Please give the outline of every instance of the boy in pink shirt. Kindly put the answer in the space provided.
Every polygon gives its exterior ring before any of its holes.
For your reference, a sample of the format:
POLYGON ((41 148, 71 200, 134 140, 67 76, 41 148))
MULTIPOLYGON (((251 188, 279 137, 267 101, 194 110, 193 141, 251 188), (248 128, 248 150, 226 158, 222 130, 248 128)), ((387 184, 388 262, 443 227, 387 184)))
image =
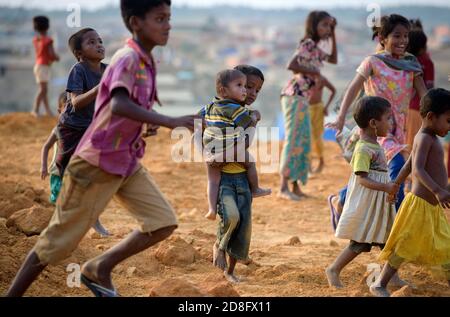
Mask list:
POLYGON ((117 264, 167 238, 178 227, 174 211, 145 168, 140 165, 139 160, 144 154, 145 143, 141 137, 143 124, 146 123, 154 127, 163 126, 170 128, 182 126, 193 130, 195 116, 190 116, 171 118, 152 111, 152 105, 157 98, 156 87, 156 71, 151 52, 156 45, 164 45, 168 42, 170 27, 170 0, 121 0, 121 11, 125 24, 133 36, 113 57, 101 80, 93 120, 80 142, 66 170, 60 195, 54 215, 17 274, 7 294, 9 296, 21 296, 48 264, 55 264, 69 256, 102 212, 110 200, 114 197, 136 218, 140 227, 114 247, 84 264, 81 270, 81 280, 96 296, 109 297, 118 296, 111 280, 111 271, 117 264))

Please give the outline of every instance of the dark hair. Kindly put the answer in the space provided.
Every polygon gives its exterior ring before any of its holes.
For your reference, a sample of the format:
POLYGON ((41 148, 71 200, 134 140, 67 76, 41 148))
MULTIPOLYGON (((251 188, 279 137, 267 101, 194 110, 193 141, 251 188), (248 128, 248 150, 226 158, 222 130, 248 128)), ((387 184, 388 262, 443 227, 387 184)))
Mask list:
POLYGON ((409 34, 409 41, 407 51, 417 57, 421 49, 425 49, 426 51, 427 43, 427 37, 424 32, 420 29, 413 29, 409 34))
POLYGON ((410 19, 411 29, 414 30, 423 30, 423 26, 421 20, 419 19, 410 19))
POLYGON ((356 107, 354 111, 354 118, 358 126, 362 129, 367 128, 369 125, 370 120, 375 119, 380 120, 382 115, 391 107, 389 101, 384 98, 376 96, 367 96, 358 100, 356 107))
POLYGON ((433 88, 428 91, 423 97, 420 102, 420 113, 423 118, 427 115, 428 112, 431 112, 438 116, 445 113, 450 110, 450 91, 442 88, 433 88))
POLYGON ((121 12, 122 17, 126 27, 131 32, 133 32, 129 23, 129 21, 132 16, 136 16, 142 18, 144 18, 146 14, 154 8, 159 6, 163 4, 171 5, 171 0, 121 0, 120 4, 121 12))
POLYGON ((83 36, 87 33, 95 30, 91 28, 84 28, 71 35, 68 41, 68 45, 71 51, 79 62, 79 58, 76 53, 82 49, 82 46, 83 36))
POLYGON ((313 40, 315 42, 319 42, 320 38, 317 31, 317 27, 320 21, 331 16, 328 12, 324 11, 311 11, 308 15, 305 26, 305 34, 304 39, 309 38, 313 40))
POLYGON ((228 69, 219 72, 216 77, 216 92, 218 93, 221 87, 227 87, 229 83, 240 77, 245 77, 246 75, 242 72, 238 70, 234 69, 228 69))
POLYGON ((249 65, 242 64, 234 67, 235 70, 239 70, 240 71, 247 76, 249 75, 253 75, 258 77, 263 81, 265 80, 264 76, 261 70, 256 67, 249 65))
MULTIPOLYGON (((409 31, 411 27, 409 20, 404 17, 400 15, 394 14, 390 14, 392 15, 381 17, 380 22, 380 26, 375 26, 372 28, 373 32, 372 39, 382 36, 383 38, 387 38, 389 34, 391 34, 397 25, 402 25, 406 27, 409 31)), ((384 48, 384 44, 380 44, 383 46, 384 48)))
POLYGON ((48 30, 49 28, 49 21, 48 17, 44 16, 37 16, 33 17, 33 24, 34 30, 38 31, 39 32, 44 32, 48 30))

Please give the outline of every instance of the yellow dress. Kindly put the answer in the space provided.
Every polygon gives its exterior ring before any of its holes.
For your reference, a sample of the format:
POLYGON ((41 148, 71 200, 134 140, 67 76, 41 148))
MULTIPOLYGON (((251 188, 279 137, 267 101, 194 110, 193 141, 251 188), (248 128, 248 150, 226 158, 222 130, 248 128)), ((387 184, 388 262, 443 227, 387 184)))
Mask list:
POLYGON ((429 203, 425 200, 411 193, 409 193, 405 198, 395 219, 391 232, 384 248, 380 255, 380 260, 387 260, 392 267, 397 268, 405 261, 419 264, 427 266, 441 266, 444 270, 449 281, 450 279, 450 227, 442 208, 439 204, 435 206, 429 203))

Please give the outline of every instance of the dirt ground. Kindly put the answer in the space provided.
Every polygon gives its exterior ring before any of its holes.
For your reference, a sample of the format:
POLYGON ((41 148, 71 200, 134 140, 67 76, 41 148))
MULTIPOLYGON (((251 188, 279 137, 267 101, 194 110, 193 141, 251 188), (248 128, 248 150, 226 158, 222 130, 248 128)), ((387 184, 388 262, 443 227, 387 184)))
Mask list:
MULTIPOLYGON (((212 246, 214 242, 217 223, 202 218, 207 209, 206 194, 206 178, 203 163, 175 163, 170 159, 171 147, 177 140, 171 140, 169 130, 160 129, 159 135, 147 140, 147 150, 143 162, 176 210, 179 220, 179 227, 170 239, 118 265, 113 272, 113 280, 120 294, 124 296, 190 296, 195 295, 220 296, 370 296, 365 279, 368 265, 377 262, 378 250, 360 256, 344 270, 341 276, 345 287, 338 290, 329 287, 323 271, 349 242, 335 238, 331 229, 327 197, 346 184, 349 173, 349 165, 340 157, 337 143, 326 142, 326 166, 322 174, 312 177, 305 189, 308 198, 296 203, 277 198, 279 182, 278 174, 260 174, 260 183, 265 187, 271 187, 275 193, 270 197, 255 199, 252 207, 253 219, 252 238, 250 255, 253 262, 247 265, 238 263, 236 273, 244 279, 240 284, 231 285, 226 282, 219 270, 212 265, 212 246)), ((18 210, 38 206, 51 213, 53 207, 46 202, 48 195, 48 181, 40 180, 40 150, 56 121, 52 118, 34 118, 24 112, 0 116, 0 210, 4 217, 18 210)), ((26 296, 93 296, 85 287, 68 287, 68 265, 72 263, 81 264, 117 243, 135 227, 135 222, 119 204, 112 202, 101 216, 101 220, 111 233, 112 237, 100 238, 90 231, 70 258, 59 265, 46 268, 35 283, 27 291, 26 296)), ((37 240, 37 235, 28 237, 13 226, 6 228, 6 218, 0 218, 0 295, 5 292, 26 255, 37 240)), ((427 270, 414 265, 406 265, 401 271, 400 276, 414 284, 416 288, 398 290, 396 296, 450 296, 450 291, 446 281, 427 270)))

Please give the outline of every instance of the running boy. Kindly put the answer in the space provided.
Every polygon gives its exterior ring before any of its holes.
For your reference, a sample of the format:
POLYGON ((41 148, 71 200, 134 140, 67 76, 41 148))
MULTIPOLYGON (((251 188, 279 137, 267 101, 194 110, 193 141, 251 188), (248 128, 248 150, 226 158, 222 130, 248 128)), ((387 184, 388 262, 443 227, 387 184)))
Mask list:
MULTIPOLYGON (((239 144, 243 144, 242 149, 247 148, 250 143, 245 141, 246 136, 244 130, 251 126, 256 126, 258 119, 255 113, 244 107, 247 93, 246 90, 247 76, 237 69, 220 71, 216 79, 216 89, 217 95, 216 100, 203 108, 200 113, 205 116, 206 128, 204 132, 203 141, 204 145, 207 149, 207 153, 211 151, 211 156, 207 162, 208 180, 208 193, 209 211, 204 217, 213 220, 216 218, 217 208, 217 199, 220 185, 221 171, 225 161, 229 161, 229 157, 236 161, 240 158, 239 151, 240 149, 239 144)), ((259 189, 256 165, 252 160, 246 149, 243 163, 246 167, 253 197, 259 197, 271 194, 271 189, 259 189)))
POLYGON ((46 34, 49 28, 49 19, 45 16, 35 16, 33 19, 33 26, 37 34, 33 38, 33 43, 35 50, 36 59, 33 71, 35 76, 36 82, 39 86, 39 89, 34 101, 33 108, 31 113, 35 116, 39 116, 39 112, 40 104, 43 103, 48 116, 53 115, 50 109, 48 99, 48 83, 50 79, 50 67, 53 62, 59 60, 59 56, 55 52, 53 45, 53 39, 46 34))
POLYGON ((141 137, 143 124, 148 123, 173 128, 183 126, 193 130, 195 116, 189 116, 172 118, 150 111, 156 98, 156 73, 155 64, 151 53, 154 47, 166 45, 171 27, 169 22, 171 14, 170 0, 121 0, 121 12, 125 25, 132 34, 126 45, 115 54, 101 81, 93 121, 84 135, 72 159, 67 167, 60 198, 57 203, 56 210, 47 228, 43 231, 36 244, 25 260, 8 291, 7 296, 21 296, 48 264, 55 264, 68 257, 114 196, 124 205, 137 220, 140 227, 111 249, 84 264, 81 270, 81 281, 97 296, 118 296, 111 279, 111 271, 117 264, 167 238, 178 227, 174 211, 146 169, 138 161, 143 156, 145 144, 141 137))
POLYGON ((385 247, 380 255, 380 259, 387 261, 380 275, 370 288, 370 292, 377 296, 389 296, 387 285, 402 263, 409 262, 430 266, 441 266, 450 285, 450 227, 442 208, 450 208, 450 195, 444 160, 444 152, 441 144, 437 136, 445 137, 450 130, 450 91, 440 88, 429 90, 421 100, 420 111, 422 118, 422 126, 415 138, 411 155, 395 181, 398 184, 404 181, 407 176, 412 172, 412 188, 404 200, 397 215, 385 247))

